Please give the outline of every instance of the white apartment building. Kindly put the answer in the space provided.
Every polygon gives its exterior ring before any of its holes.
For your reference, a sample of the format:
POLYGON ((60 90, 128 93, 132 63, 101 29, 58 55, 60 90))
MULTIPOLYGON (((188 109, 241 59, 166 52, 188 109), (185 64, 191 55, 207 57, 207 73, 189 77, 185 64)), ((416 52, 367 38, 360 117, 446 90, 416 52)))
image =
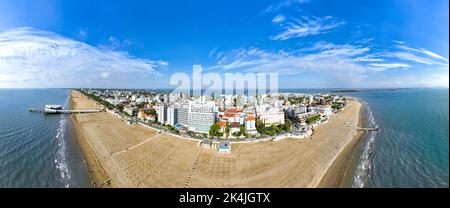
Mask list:
POLYGON ((268 109, 270 110, 262 111, 258 112, 258 118, 267 126, 274 124, 284 124, 285 122, 284 113, 285 112, 272 109, 268 109))
POLYGON ((167 120, 167 107, 164 105, 158 105, 157 108, 158 122, 162 123, 162 124, 166 122, 167 120))
POLYGON ((177 119, 176 120, 176 124, 181 124, 179 125, 187 126, 188 124, 188 116, 189 106, 188 104, 184 105, 185 104, 181 104, 176 106, 176 115, 177 119))
POLYGON ((247 133, 251 134, 255 134, 257 133, 256 126, 256 118, 253 116, 247 116, 245 119, 245 126, 247 133))
POLYGON ((212 124, 215 123, 215 116, 216 112, 214 111, 215 107, 214 102, 201 103, 197 102, 191 102, 189 103, 188 114, 188 124, 187 126, 200 132, 208 132, 212 124))
POLYGON ((176 114, 177 109, 173 106, 169 106, 167 109, 167 116, 166 123, 172 126, 174 126, 175 125, 177 121, 176 122, 177 118, 177 112, 176 114))
POLYGON ((278 99, 274 101, 274 107, 277 109, 281 109, 283 105, 283 101, 282 100, 278 100, 278 99))

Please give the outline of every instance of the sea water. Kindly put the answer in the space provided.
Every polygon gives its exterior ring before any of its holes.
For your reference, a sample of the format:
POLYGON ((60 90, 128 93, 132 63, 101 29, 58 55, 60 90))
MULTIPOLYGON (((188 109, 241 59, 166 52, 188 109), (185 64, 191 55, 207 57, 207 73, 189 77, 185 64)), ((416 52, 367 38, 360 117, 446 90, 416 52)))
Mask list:
POLYGON ((367 125, 371 126, 378 125, 379 132, 369 132, 360 145, 358 156, 354 163, 358 164, 354 168, 353 179, 350 185, 354 187, 449 187, 449 89, 397 89, 395 90, 378 90, 347 93, 352 96, 360 98, 365 102, 366 110, 367 125))
POLYGON ((30 108, 42 109, 45 104, 61 104, 66 108, 70 107, 68 94, 69 90, 65 89, 0 89, 0 187, 90 187, 89 177, 86 164, 74 137, 72 127, 68 115, 57 114, 53 115, 45 115, 41 113, 35 113, 27 111, 30 108))

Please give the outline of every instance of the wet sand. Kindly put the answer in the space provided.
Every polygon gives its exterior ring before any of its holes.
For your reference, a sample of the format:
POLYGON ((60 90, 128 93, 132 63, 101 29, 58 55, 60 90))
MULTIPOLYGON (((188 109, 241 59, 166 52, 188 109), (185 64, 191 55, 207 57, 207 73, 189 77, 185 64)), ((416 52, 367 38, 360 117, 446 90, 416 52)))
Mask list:
MULTIPOLYGON (((200 148, 197 142, 178 138, 164 133, 158 134, 153 130, 140 125, 129 125, 115 116, 107 112, 72 115, 72 119, 80 145, 82 149, 94 180, 98 184, 109 179, 111 183, 110 187, 336 187, 340 182, 343 172, 347 171, 348 158, 361 136, 357 131, 360 116, 361 102, 350 100, 347 107, 341 112, 332 117, 328 122, 315 127, 315 133, 311 138, 301 139, 290 139, 252 143, 232 144, 232 154, 221 154, 214 150, 200 148)), ((72 90, 71 95, 73 109, 102 108, 78 92, 72 90)))

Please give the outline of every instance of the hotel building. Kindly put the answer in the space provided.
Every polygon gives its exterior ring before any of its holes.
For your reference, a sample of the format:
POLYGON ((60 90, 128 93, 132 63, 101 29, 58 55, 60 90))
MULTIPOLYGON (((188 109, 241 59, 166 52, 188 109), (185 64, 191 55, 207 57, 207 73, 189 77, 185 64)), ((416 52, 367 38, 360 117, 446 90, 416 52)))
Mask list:
POLYGON ((163 124, 165 123, 167 119, 166 120, 167 114, 167 107, 164 105, 158 105, 157 107, 158 123, 159 121, 162 125, 163 124))
POLYGON ((177 109, 173 106, 169 106, 167 109, 167 116, 166 123, 172 126, 173 126, 176 124, 177 116, 177 112, 176 114, 177 109))
POLYGON ((188 114, 188 127, 195 131, 204 132, 208 132, 210 128, 210 127, 215 121, 215 106, 213 102, 202 103, 196 102, 191 102, 189 103, 188 114))

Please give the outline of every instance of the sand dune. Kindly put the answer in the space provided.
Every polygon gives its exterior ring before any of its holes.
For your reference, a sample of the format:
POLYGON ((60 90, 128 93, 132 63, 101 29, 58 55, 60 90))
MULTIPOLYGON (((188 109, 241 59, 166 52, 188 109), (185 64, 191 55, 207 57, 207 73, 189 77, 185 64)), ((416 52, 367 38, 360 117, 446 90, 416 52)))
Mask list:
MULTIPOLYGON (((129 125, 107 112, 88 114, 81 114, 73 115, 73 120, 80 144, 97 185, 108 178, 112 181, 111 186, 116 187, 299 187, 336 186, 338 178, 338 174, 345 165, 347 156, 360 137, 356 130, 359 122, 361 103, 351 100, 344 110, 330 119, 328 123, 317 126, 314 134, 311 138, 303 139, 289 139, 254 143, 232 144, 232 154, 221 154, 214 150, 199 148, 197 142, 178 138, 165 134, 157 134, 154 130, 138 125, 129 125)), ((72 108, 76 109, 100 107, 77 91, 71 91, 72 108)))

